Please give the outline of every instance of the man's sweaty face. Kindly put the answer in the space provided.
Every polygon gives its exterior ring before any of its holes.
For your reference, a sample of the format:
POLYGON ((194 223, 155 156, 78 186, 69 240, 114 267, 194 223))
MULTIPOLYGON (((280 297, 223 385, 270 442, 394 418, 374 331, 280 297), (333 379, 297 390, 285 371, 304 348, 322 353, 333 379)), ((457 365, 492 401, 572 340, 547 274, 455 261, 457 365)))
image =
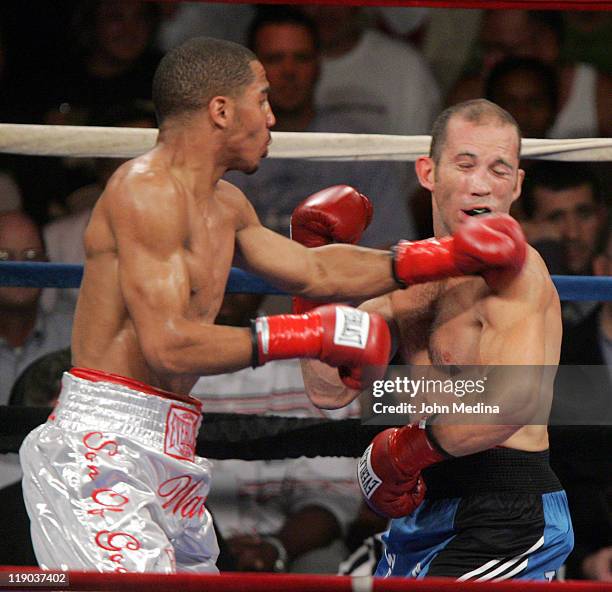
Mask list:
POLYGON ((436 208, 446 231, 452 233, 458 225, 471 216, 495 212, 508 213, 511 204, 520 194, 520 181, 518 171, 518 136, 514 127, 495 120, 479 123, 472 122, 459 118, 451 120, 448 125, 446 139, 438 163, 435 168, 433 194, 436 208))
POLYGON ((270 128, 275 124, 275 119, 268 101, 268 95, 269 85, 262 65, 256 61, 250 63, 256 80, 248 85, 236 102, 236 141, 239 152, 239 163, 237 163, 236 168, 248 173, 256 171, 260 160, 267 155, 269 144, 271 140, 270 128))

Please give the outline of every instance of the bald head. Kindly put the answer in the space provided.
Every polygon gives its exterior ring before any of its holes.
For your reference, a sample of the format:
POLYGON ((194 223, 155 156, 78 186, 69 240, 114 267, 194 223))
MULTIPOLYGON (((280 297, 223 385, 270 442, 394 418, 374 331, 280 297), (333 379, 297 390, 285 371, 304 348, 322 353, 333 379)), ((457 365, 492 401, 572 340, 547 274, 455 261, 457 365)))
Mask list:
POLYGON ((492 102, 485 99, 476 99, 456 104, 443 111, 434 122, 432 129, 430 149, 430 156, 437 165, 446 141, 448 127, 451 120, 460 119, 479 125, 494 123, 511 126, 515 128, 518 140, 518 155, 520 158, 521 140, 521 132, 515 119, 504 109, 492 102))

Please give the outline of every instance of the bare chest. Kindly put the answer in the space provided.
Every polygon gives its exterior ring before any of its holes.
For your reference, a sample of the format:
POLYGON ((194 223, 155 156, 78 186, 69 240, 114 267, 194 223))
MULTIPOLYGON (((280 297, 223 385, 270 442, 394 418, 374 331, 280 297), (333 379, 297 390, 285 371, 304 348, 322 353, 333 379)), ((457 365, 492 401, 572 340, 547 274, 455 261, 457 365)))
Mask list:
POLYGON ((479 313, 479 304, 486 291, 485 283, 480 278, 470 278, 425 285, 415 299, 414 305, 406 310, 399 316, 403 355, 406 362, 412 364, 459 365, 480 364, 480 343, 482 331, 482 324, 479 313))

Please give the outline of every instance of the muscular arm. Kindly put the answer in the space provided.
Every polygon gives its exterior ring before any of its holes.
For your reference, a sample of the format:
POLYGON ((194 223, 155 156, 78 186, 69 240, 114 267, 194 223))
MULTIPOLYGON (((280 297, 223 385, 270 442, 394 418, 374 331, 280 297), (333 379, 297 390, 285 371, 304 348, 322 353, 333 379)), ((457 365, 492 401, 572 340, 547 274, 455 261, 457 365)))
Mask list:
MULTIPOLYGON (((306 391, 312 403, 322 409, 334 409, 346 406, 350 403, 359 395, 360 391, 348 388, 340 380, 337 370, 319 361, 302 359, 301 363, 303 379, 306 391)), ((397 343, 397 329, 393 319, 390 297, 386 295, 364 302, 359 308, 368 312, 376 312, 382 315, 390 327, 393 340, 397 343)))
POLYGON ((160 375, 181 374, 199 375, 232 371, 250 365, 252 352, 251 338, 247 329, 218 326, 199 320, 189 310, 191 291, 187 260, 189 218, 185 198, 167 176, 154 177, 155 173, 129 173, 113 183, 107 191, 105 204, 111 228, 117 244, 118 272, 121 292, 146 362, 160 375))
POLYGON ((280 288, 290 293, 311 299, 329 302, 346 300, 361 301, 383 294, 398 287, 392 276, 391 252, 369 249, 351 245, 335 244, 309 249, 267 229, 261 225, 251 205, 245 200, 242 216, 242 227, 237 233, 237 241, 243 260, 253 272, 264 277, 280 288))
POLYGON ((493 419, 485 415, 478 415, 471 426, 453 423, 453 417, 445 414, 446 422, 432 425, 432 433, 445 451, 454 456, 468 455, 499 445, 525 425, 546 423, 552 399, 553 383, 559 358, 561 334, 560 308, 557 294, 540 257, 531 249, 530 261, 523 273, 506 288, 486 299, 482 308, 481 364, 491 367, 486 384, 487 403, 500 405, 500 413, 493 418, 500 423, 493 426, 493 419))

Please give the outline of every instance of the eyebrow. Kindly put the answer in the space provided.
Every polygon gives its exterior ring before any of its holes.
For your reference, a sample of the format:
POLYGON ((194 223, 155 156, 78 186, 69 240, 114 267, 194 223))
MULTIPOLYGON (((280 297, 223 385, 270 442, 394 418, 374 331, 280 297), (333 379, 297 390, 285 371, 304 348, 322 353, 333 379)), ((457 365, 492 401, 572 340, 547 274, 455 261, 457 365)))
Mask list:
POLYGON ((509 162, 502 158, 498 158, 494 163, 494 165, 500 164, 512 170, 514 169, 513 165, 509 163, 509 162))
MULTIPOLYGON (((502 158, 499 158, 494 161, 493 166, 500 164, 512 170, 514 168, 509 162, 502 158)), ((468 157, 474 159, 478 158, 476 154, 467 151, 459 153, 455 156, 455 159, 458 159, 462 157, 468 157)))

